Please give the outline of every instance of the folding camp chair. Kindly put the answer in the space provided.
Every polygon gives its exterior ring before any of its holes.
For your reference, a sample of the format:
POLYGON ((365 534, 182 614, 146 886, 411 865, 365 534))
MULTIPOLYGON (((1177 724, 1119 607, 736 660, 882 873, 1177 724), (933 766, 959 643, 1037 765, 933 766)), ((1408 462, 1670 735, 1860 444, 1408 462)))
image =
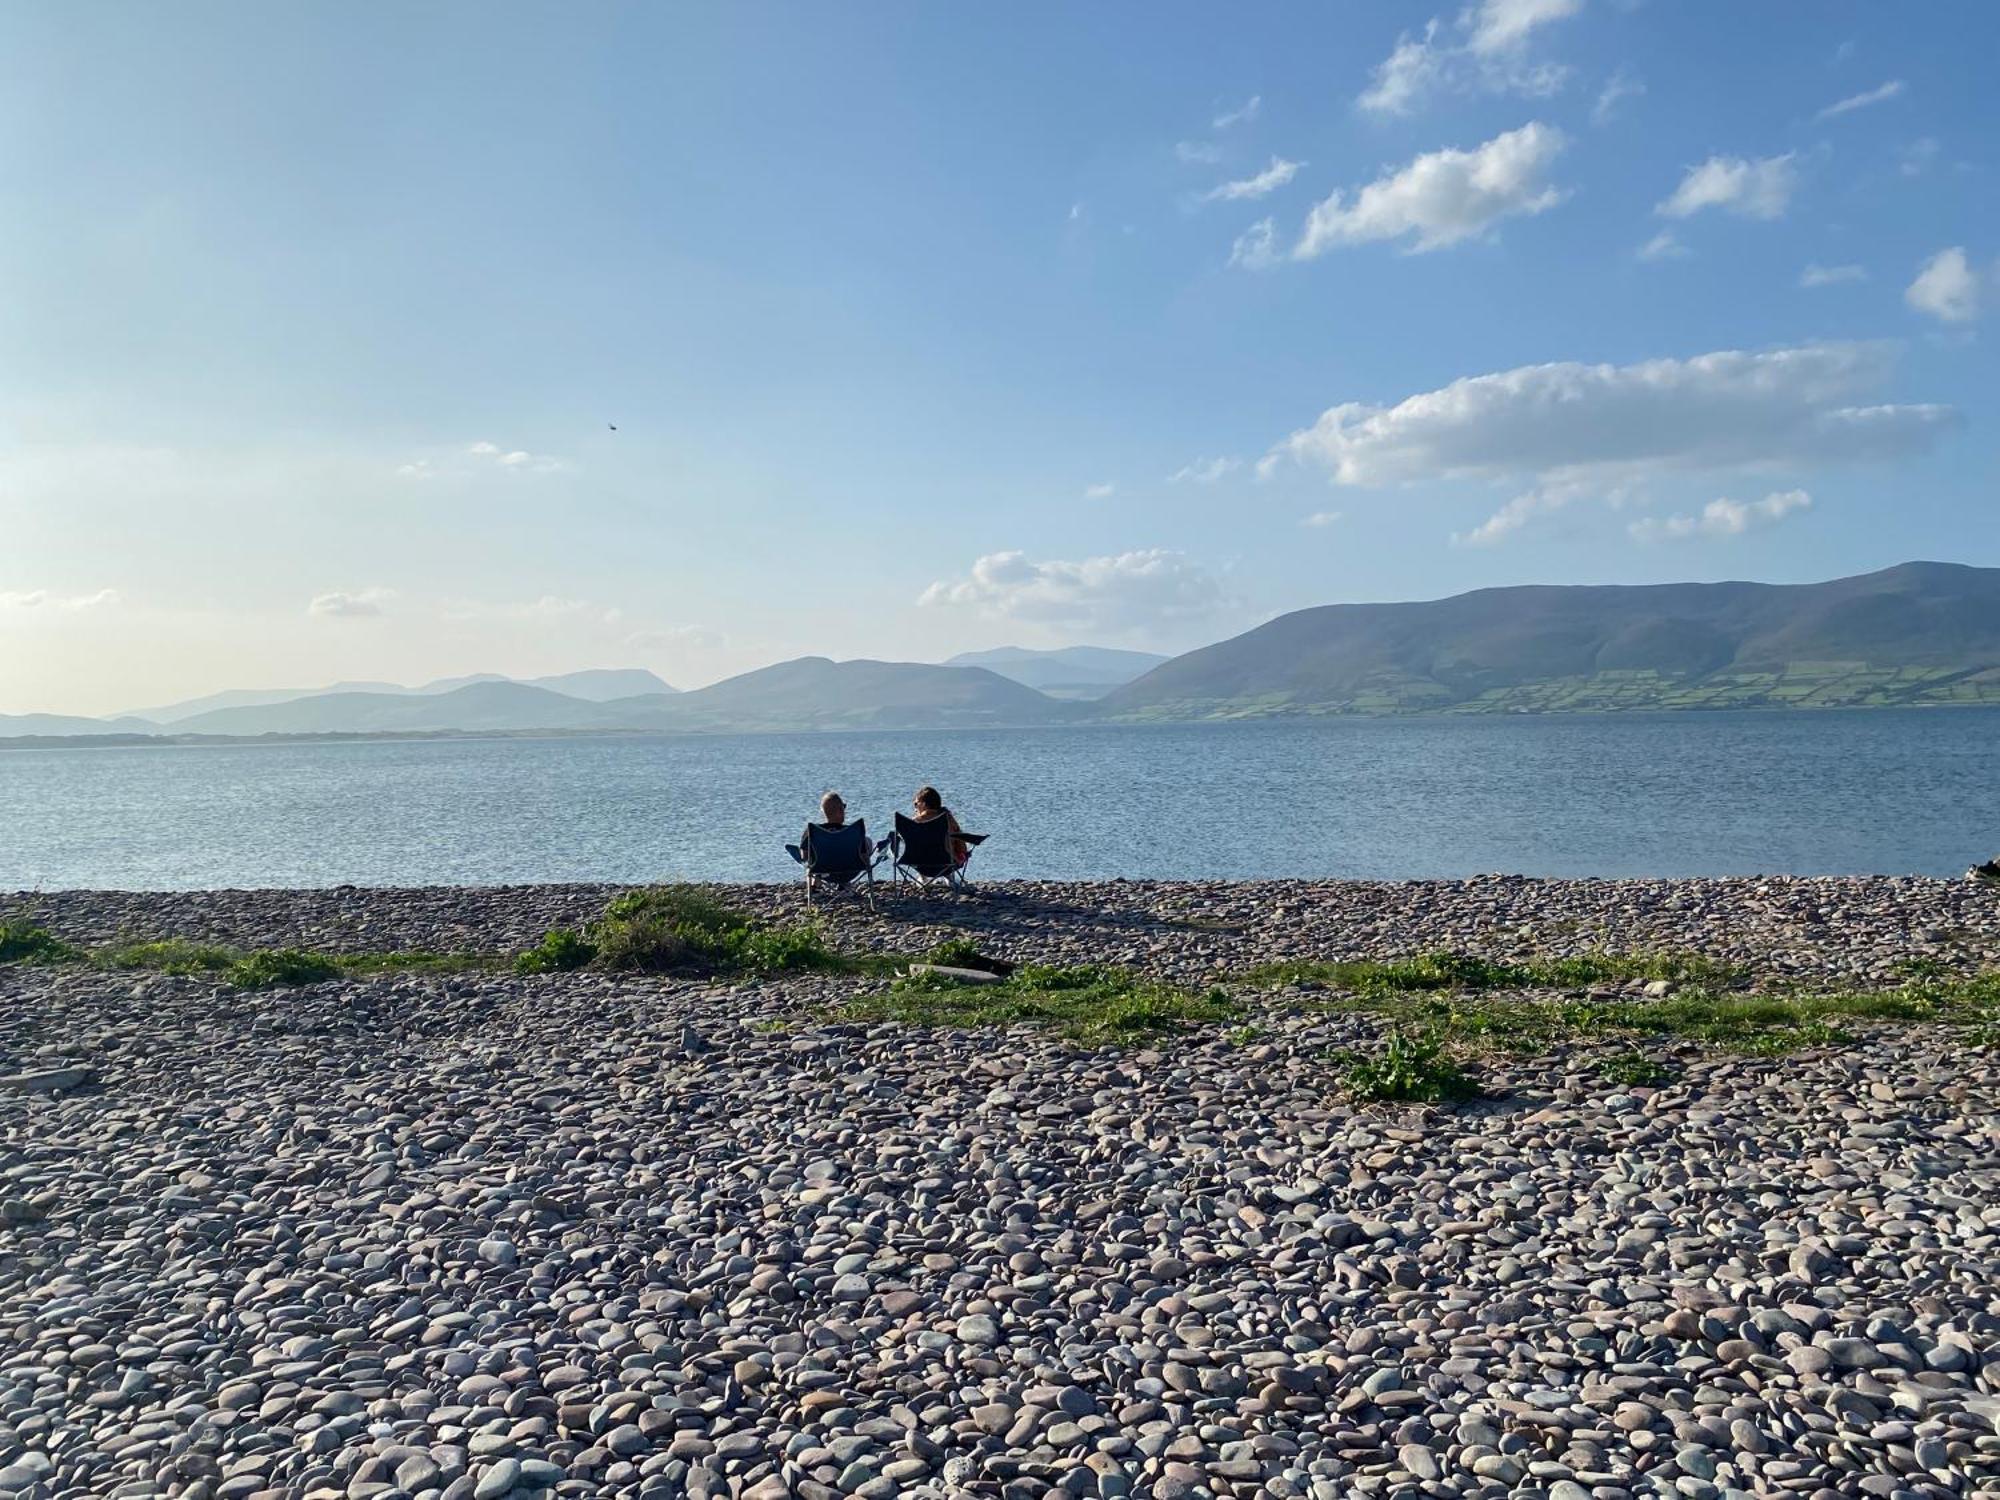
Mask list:
MULTIPOLYGON (((962 868, 952 856, 950 822, 943 817, 920 821, 898 812, 890 843, 893 859, 892 871, 897 882, 912 881, 924 890, 939 883, 959 892, 970 890, 962 868)), ((960 833, 968 847, 982 843, 987 835, 960 833)))
POLYGON ((886 855, 886 849, 869 852, 864 819, 836 828, 809 823, 799 844, 785 846, 792 858, 804 867, 806 904, 810 909, 817 893, 861 896, 873 910, 874 872, 886 855))

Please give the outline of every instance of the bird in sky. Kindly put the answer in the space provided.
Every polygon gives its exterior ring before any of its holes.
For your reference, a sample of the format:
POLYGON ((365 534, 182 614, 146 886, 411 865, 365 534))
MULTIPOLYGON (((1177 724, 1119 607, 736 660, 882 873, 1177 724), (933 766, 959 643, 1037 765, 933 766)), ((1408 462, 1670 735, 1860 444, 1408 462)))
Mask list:
POLYGON ((618 430, 616 424, 607 424, 610 430, 614 432, 618 430))

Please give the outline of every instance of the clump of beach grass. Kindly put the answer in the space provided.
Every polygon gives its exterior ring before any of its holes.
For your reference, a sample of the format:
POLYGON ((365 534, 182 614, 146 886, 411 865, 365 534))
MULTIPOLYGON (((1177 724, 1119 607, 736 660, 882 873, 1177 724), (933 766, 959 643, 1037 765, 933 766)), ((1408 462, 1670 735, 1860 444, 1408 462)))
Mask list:
POLYGON ((1445 1039, 1435 1030, 1415 1031, 1399 1029, 1392 1032, 1378 1049, 1370 1052, 1342 1050, 1329 1058, 1339 1069, 1344 1088, 1356 1102, 1404 1102, 1447 1103, 1478 1097, 1480 1090, 1468 1071, 1448 1052, 1445 1039))
POLYGON ((24 916, 0 917, 0 962, 36 963, 57 963, 71 961, 80 955, 79 950, 54 936, 50 931, 24 916))
POLYGON ((586 936, 573 928, 559 927, 550 929, 539 944, 517 955, 513 965, 514 973, 525 975, 554 973, 574 971, 590 964, 598 955, 598 946, 586 936))
POLYGON ((537 946, 516 957, 517 973, 561 972, 590 965, 615 972, 666 973, 700 970, 764 974, 810 970, 846 970, 862 965, 831 948, 819 923, 768 924, 727 905, 706 889, 691 885, 656 885, 620 893, 584 930, 552 929, 537 946))
POLYGON ((1419 992, 1550 988, 1573 989, 1638 980, 1661 980, 1676 984, 1724 985, 1742 978, 1742 968, 1695 954, 1624 954, 1594 953, 1520 961, 1496 960, 1465 953, 1440 950, 1401 959, 1333 961, 1283 960, 1257 966, 1241 976, 1246 982, 1281 987, 1315 987, 1368 995, 1419 992))
POLYGON ((1922 979, 1894 988, 1842 991, 1731 992, 1692 984, 1658 1000, 1586 1000, 1483 993, 1476 987, 1448 991, 1365 985, 1327 996, 1322 1005, 1379 1015, 1395 1026, 1419 1029, 1459 1048, 1532 1055, 1568 1045, 1670 1037, 1743 1053, 1773 1055, 1852 1040, 1851 1025, 1885 1023, 1955 1023, 1973 1029, 2000 1022, 2000 974, 1968 979, 1922 979))

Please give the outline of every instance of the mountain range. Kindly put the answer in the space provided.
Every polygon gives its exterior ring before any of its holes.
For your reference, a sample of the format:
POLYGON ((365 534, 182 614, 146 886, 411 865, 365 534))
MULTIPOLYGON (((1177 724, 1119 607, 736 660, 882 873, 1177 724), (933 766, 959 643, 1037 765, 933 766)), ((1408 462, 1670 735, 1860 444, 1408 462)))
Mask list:
POLYGON ((1242 635, 1176 658, 1107 696, 1097 707, 1111 719, 1185 719, 1422 712, 1528 712, 1751 707, 1846 707, 2000 701, 2000 569, 1917 562, 1866 575, 1807 585, 1742 583, 1494 588, 1425 603, 1334 605, 1286 614, 1242 635))
POLYGON ((422 684, 342 683, 327 689, 232 691, 104 720, 51 714, 0 715, 0 737, 581 731, 739 732, 960 727, 1397 713, 1586 712, 1650 709, 1834 707, 2000 703, 2000 569, 1922 562, 1808 586, 1743 583, 1493 588, 1422 603, 1332 605, 1285 614, 1239 636, 1174 658, 1094 647, 966 653, 941 664, 798 658, 680 693, 646 670, 596 670, 519 681, 489 673, 422 684))

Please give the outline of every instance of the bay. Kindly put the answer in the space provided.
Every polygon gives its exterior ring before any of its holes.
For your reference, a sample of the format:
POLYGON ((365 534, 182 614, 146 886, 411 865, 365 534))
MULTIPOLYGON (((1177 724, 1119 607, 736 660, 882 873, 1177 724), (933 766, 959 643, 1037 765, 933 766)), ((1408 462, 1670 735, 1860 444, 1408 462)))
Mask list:
POLYGON ((535 738, 10 750, 0 754, 0 889, 449 884, 668 879, 785 880, 796 873, 783 850, 831 786, 880 834, 920 783, 936 783, 967 828, 992 834, 972 867, 983 878, 1455 877, 1487 872, 1574 876, 1897 873, 1952 875, 2000 851, 2000 709, 1491 718, 1420 718, 771 736, 535 738))

